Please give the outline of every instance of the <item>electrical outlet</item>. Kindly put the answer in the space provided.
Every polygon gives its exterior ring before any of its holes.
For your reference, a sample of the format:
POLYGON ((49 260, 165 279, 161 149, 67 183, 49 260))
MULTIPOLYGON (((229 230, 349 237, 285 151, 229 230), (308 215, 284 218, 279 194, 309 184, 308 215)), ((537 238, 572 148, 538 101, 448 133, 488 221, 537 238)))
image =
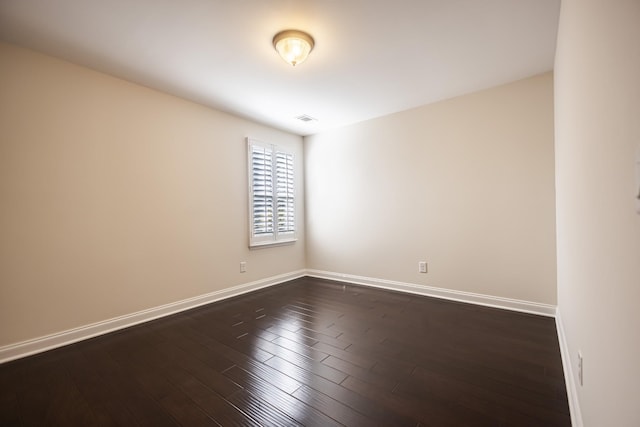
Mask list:
POLYGON ((240 271, 241 273, 245 273, 246 271, 246 262, 242 261, 244 262, 240 262, 240 271))
POLYGON ((579 351, 578 354, 578 378, 580 386, 583 386, 583 357, 581 351, 579 351))
POLYGON ((427 273, 427 262, 425 261, 421 261, 417 264, 419 264, 419 268, 418 269, 419 273, 427 273))

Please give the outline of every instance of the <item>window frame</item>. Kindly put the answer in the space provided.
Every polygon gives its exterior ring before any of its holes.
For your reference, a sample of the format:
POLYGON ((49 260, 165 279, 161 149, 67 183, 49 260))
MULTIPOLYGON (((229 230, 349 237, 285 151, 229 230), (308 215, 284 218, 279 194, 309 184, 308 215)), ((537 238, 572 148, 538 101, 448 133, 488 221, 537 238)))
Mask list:
POLYGON ((298 222, 296 169, 296 163, 295 154, 290 150, 277 145, 268 143, 251 138, 247 138, 248 205, 249 247, 254 248, 294 243, 297 239, 298 222), (263 195, 267 218, 266 223, 271 223, 272 231, 267 228, 264 232, 256 233, 255 220, 256 209, 255 204, 256 198, 255 194, 254 167, 254 147, 265 152, 269 152, 271 157, 270 168, 270 182, 265 183, 271 185, 271 196, 263 195), (287 159, 285 170, 285 178, 287 183, 291 180, 290 184, 285 184, 286 188, 285 205, 285 224, 292 222, 292 229, 286 230, 280 230, 278 219, 278 200, 284 198, 278 196, 278 154, 283 154, 287 159), (290 202, 292 206, 292 213, 288 208, 290 202), (270 196, 270 206, 266 203, 270 196), (292 215, 292 219, 287 218, 292 215), (289 159, 291 164, 289 168, 289 159))

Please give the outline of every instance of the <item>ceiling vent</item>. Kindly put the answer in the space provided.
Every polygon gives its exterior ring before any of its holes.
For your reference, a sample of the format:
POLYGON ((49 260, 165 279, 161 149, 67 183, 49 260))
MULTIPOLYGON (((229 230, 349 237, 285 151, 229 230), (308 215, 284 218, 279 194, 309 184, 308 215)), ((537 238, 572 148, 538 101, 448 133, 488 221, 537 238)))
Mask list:
POLYGON ((304 122, 316 121, 318 120, 314 118, 305 114, 298 116, 295 118, 297 119, 304 122))

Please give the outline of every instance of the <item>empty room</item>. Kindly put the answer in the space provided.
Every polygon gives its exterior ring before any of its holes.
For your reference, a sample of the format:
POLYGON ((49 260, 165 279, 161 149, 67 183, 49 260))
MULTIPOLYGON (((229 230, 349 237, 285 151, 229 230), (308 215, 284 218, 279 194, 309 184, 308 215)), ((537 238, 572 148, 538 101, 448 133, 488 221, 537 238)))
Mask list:
POLYGON ((640 0, 406 0, 400 1, 322 0, 129 0, 0 0, 0 426, 333 426, 640 426, 640 0))

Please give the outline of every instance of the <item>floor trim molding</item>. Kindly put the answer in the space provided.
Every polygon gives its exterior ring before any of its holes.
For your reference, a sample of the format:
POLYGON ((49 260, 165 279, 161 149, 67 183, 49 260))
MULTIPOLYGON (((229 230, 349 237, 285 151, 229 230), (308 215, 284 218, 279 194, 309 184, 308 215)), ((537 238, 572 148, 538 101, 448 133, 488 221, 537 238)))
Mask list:
POLYGON ((474 304, 551 317, 555 318, 571 418, 573 427, 583 427, 582 419, 572 367, 570 353, 560 313, 555 305, 551 305, 453 290, 404 282, 310 269, 304 269, 270 277, 152 308, 33 339, 0 347, 0 364, 56 348, 187 310, 306 276, 356 284, 474 304))
POLYGON ((0 363, 6 362, 28 356, 118 330, 207 304, 278 284, 305 276, 306 270, 300 270, 282 274, 194 297, 106 320, 44 336, 0 347, 0 363))
POLYGON ((574 427, 583 427, 583 423, 579 404, 576 384, 574 378, 572 366, 572 360, 568 345, 560 312, 558 310, 555 317, 556 325, 565 380, 568 401, 572 425, 574 427))
POLYGON ((347 282, 369 286, 403 292, 480 305, 545 316, 550 317, 554 317, 556 313, 556 306, 552 305, 513 299, 473 293, 403 282, 332 272, 309 269, 306 271, 308 276, 344 282, 347 282))
MULTIPOLYGON (((6 362, 31 355, 118 330, 207 304, 278 284, 301 277, 307 276, 357 284, 402 292, 510 310, 551 317, 556 316, 556 307, 551 305, 460 291, 396 281, 310 269, 304 269, 267 278, 175 302, 106 320, 21 342, 0 347, 0 363, 6 362)), ((558 333, 560 338, 561 330, 558 325, 558 333)), ((565 355, 563 352, 563 365, 565 355)))

